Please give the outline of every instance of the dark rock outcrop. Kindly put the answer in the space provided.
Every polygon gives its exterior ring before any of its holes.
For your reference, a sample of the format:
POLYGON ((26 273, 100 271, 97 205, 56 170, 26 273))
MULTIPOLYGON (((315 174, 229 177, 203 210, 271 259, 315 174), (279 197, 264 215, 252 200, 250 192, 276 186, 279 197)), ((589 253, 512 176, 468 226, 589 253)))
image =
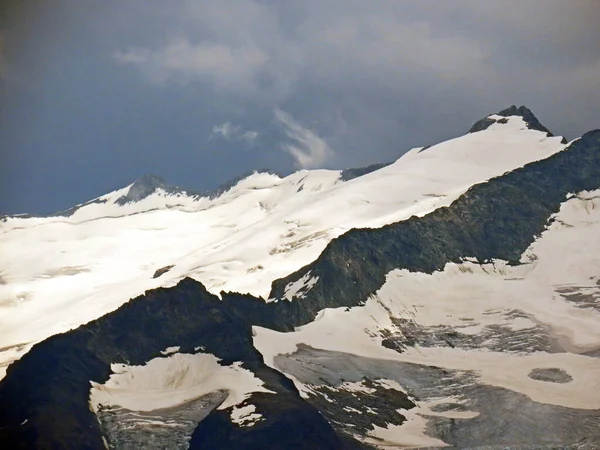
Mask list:
POLYGON ((199 424, 193 434, 190 449, 230 449, 234 450, 257 449, 274 449, 278 450, 297 449, 343 449, 358 448, 359 444, 355 443, 352 447, 343 443, 331 426, 319 413, 316 408, 311 407, 298 396, 284 395, 275 395, 259 393, 252 395, 250 401, 257 406, 257 411, 265 416, 267 420, 261 421, 249 428, 240 427, 230 422, 227 411, 215 411, 199 424), (297 403, 302 403, 303 408, 298 407, 297 403))
POLYGON ((486 130, 486 129, 497 122, 496 120, 488 117, 486 117, 479 120, 469 129, 469 133, 473 133, 486 130))
POLYGON ((168 265, 161 268, 157 269, 153 275, 153 278, 157 278, 161 276, 171 270, 174 266, 175 265, 168 265))
POLYGON ((572 381, 572 377, 567 372, 562 369, 558 368, 535 368, 527 375, 531 378, 536 380, 541 381, 556 383, 567 383, 572 381))
MULTIPOLYGON (((513 105, 495 114, 504 117, 517 116, 521 116, 526 123, 528 128, 529 129, 545 132, 548 137, 554 136, 552 132, 544 126, 541 123, 531 110, 525 106, 515 107, 517 106, 513 105)), ((507 123, 507 119, 493 119, 488 116, 476 122, 469 131, 469 133, 473 133, 485 130, 495 123, 507 123)), ((564 137, 562 143, 568 143, 564 137)))
POLYGON ((201 197, 201 194, 184 190, 176 186, 169 185, 161 178, 155 175, 147 174, 136 180, 130 187, 127 193, 116 200, 115 203, 121 205, 138 202, 146 198, 154 193, 159 189, 163 191, 168 195, 186 195, 192 197, 201 197))
POLYGON ((373 164, 365 167, 344 169, 340 174, 340 181, 348 181, 352 179, 357 178, 385 167, 392 163, 383 163, 373 164))
POLYGON ((531 110, 525 106, 515 107, 517 106, 513 105, 508 108, 499 112, 498 115, 505 117, 516 116, 520 116, 527 124, 529 129, 540 131, 546 133, 549 137, 554 135, 544 126, 541 123, 531 110))
POLYGON ((171 289, 157 289, 127 303, 116 311, 77 329, 48 339, 36 345, 17 363, 10 366, 5 378, 0 384, 0 448, 15 449, 46 448, 75 449, 104 449, 103 432, 96 417, 89 407, 90 381, 105 383, 111 374, 110 363, 140 365, 161 355, 160 350, 172 346, 179 346, 182 353, 194 353, 197 346, 221 359, 221 365, 230 365, 237 361, 264 381, 265 388, 276 394, 253 394, 250 399, 266 418, 253 427, 245 428, 236 427, 223 417, 226 412, 215 410, 205 419, 210 426, 210 434, 194 433, 189 448, 229 448, 246 448, 244 443, 251 443, 259 448, 269 448, 275 440, 283 448, 343 449, 338 435, 313 406, 302 400, 292 382, 281 374, 265 365, 259 352, 253 347, 251 327, 216 297, 206 291, 202 284, 187 278, 171 289), (307 436, 307 428, 315 433, 307 436))

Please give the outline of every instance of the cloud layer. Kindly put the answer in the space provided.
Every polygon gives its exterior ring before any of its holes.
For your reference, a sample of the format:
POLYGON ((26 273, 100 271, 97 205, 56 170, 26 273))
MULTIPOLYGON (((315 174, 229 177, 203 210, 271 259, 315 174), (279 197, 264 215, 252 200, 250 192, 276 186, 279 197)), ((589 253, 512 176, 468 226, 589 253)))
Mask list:
MULTIPOLYGON (((431 137, 450 137, 449 130, 461 121, 465 129, 476 117, 499 110, 513 103, 526 103, 544 117, 558 118, 558 113, 548 112, 558 103, 589 104, 589 91, 600 90, 600 28, 595 25, 600 16, 600 4, 594 0, 546 0, 483 2, 473 0, 404 2, 380 0, 376 5, 358 0, 340 0, 293 2, 288 1, 228 0, 211 5, 190 1, 180 2, 167 37, 151 47, 140 46, 117 50, 112 57, 120 64, 137 68, 149 82, 171 83, 215 90, 229 103, 250 102, 266 109, 282 108, 303 120, 329 124, 330 143, 343 151, 328 161, 344 165, 340 155, 349 156, 348 164, 367 163, 377 159, 364 154, 364 149, 388 146, 403 135, 413 135, 418 122, 426 122, 428 115, 448 116, 431 137)), ((558 133, 568 133, 574 124, 570 123, 558 133)), ((389 146, 384 154, 389 157, 395 154, 389 146)), ((408 145, 425 144, 414 139, 408 145)))

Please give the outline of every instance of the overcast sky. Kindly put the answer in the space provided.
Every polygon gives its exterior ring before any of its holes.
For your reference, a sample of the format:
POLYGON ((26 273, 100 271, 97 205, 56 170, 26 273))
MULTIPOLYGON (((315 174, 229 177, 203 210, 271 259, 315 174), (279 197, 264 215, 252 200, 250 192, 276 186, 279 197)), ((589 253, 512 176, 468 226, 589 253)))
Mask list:
POLYGON ((5 0, 0 8, 0 213, 45 213, 63 209, 118 188, 149 172, 188 189, 208 190, 244 172, 265 167, 286 174, 301 168, 346 168, 393 160, 412 147, 432 144, 465 133, 477 119, 515 104, 528 106, 552 132, 573 138, 600 125, 600 0, 413 1, 393 0, 125 0, 5 0))

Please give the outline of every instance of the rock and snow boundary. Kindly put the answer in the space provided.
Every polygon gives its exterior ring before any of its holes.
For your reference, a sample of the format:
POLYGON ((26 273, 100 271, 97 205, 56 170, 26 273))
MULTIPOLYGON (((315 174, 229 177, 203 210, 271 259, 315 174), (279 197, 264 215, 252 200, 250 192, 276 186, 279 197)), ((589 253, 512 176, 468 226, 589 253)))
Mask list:
POLYGON ((250 371, 241 367, 241 361, 229 366, 220 366, 218 358, 211 354, 184 354, 177 353, 164 357, 154 358, 142 366, 130 366, 122 364, 113 364, 111 368, 113 373, 105 384, 93 383, 90 393, 90 406, 97 413, 99 406, 105 407, 116 406, 134 411, 149 411, 177 406, 216 391, 227 391, 227 397, 216 409, 226 409, 241 403, 252 393, 257 392, 275 393, 264 388, 264 383, 250 371))
MULTIPOLYGON (((310 394, 312 387, 301 382, 293 371, 277 362, 281 355, 293 355, 303 346, 385 361, 406 363, 474 374, 477 383, 523 394, 535 402, 580 410, 600 411, 600 358, 586 355, 600 349, 600 209, 600 189, 569 195, 545 232, 523 253, 521 265, 512 266, 501 260, 479 265, 466 259, 462 264, 448 263, 443 271, 427 274, 394 269, 387 275, 386 282, 362 307, 325 309, 316 320, 289 333, 280 333, 266 328, 254 327, 255 345, 263 355, 267 364, 287 373, 304 395, 310 394), (562 382, 531 376, 541 370, 564 374, 562 382), (409 344, 411 340, 417 339, 416 345, 409 344)), ((387 429, 377 427, 370 435, 384 440, 386 446, 403 445, 440 445, 440 441, 426 434, 427 418, 436 417, 429 409, 431 402, 417 402, 418 407, 407 413, 408 421, 400 426, 391 424, 387 429)))

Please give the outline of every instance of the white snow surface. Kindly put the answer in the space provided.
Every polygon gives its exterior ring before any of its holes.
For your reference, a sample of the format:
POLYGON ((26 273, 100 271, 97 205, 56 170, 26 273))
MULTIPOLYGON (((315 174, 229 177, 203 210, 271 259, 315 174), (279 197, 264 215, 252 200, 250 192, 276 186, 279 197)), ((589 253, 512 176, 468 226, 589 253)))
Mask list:
MULTIPOLYGON (((251 175, 217 198, 195 198, 184 194, 168 195, 161 189, 141 201, 120 206, 115 201, 128 192, 130 186, 100 197, 98 202, 84 205, 69 217, 9 217, 0 224, 0 379, 9 363, 28 351, 34 343, 102 316, 149 289, 176 284, 183 277, 189 276, 202 282, 210 292, 233 291, 267 297, 273 280, 286 276, 316 259, 330 241, 352 228, 379 227, 446 206, 473 185, 562 150, 561 138, 527 129, 522 118, 514 116, 505 124, 495 124, 484 131, 470 134, 424 149, 413 149, 389 166, 346 182, 339 181, 340 171, 324 170, 301 171, 284 178, 265 173, 251 175), (175 266, 158 278, 152 278, 156 270, 171 265, 175 266)), ((303 293, 298 289, 288 297, 303 293)))
MULTIPOLYGON (((519 392, 538 402, 573 408, 600 409, 600 358, 582 355, 588 351, 600 349, 600 217, 600 190, 568 196, 552 224, 523 254, 521 266, 510 266, 502 260, 480 266, 466 259, 462 264, 448 263, 443 271, 428 274, 397 270, 391 271, 379 291, 361 307, 328 309, 320 313, 316 320, 289 333, 282 333, 254 326, 254 343, 271 367, 276 355, 293 353, 301 343, 319 349, 343 352, 367 357, 429 365, 460 371, 473 371, 482 383, 519 392), (379 331, 383 329, 400 332, 392 321, 391 317, 408 319, 422 326, 448 325, 459 332, 477 334, 487 325, 500 325, 513 330, 525 330, 542 324, 563 352, 549 353, 540 351, 527 353, 441 347, 422 347, 408 348, 402 353, 383 347, 379 331), (564 370, 573 380, 565 383, 549 383, 533 379, 527 376, 534 368, 556 368, 564 370), (585 295, 596 307, 583 308, 568 297, 577 294, 585 295), (514 311, 520 311, 520 317, 514 317, 514 311)), ((432 416, 429 404, 418 404, 417 408, 408 412, 409 421, 402 425, 376 429, 372 435, 384 439, 387 446, 432 446, 440 444, 423 433, 426 423, 424 416, 432 416)), ((309 389, 291 376, 302 393, 309 389)))
POLYGON ((229 366, 220 366, 218 358, 211 354, 182 354, 178 353, 165 357, 154 358, 142 366, 132 366, 121 364, 110 365, 113 373, 105 384, 93 383, 90 392, 90 405, 95 413, 100 405, 107 406, 118 406, 135 411, 151 411, 156 409, 176 406, 218 390, 226 390, 229 394, 227 398, 217 409, 225 409, 243 402, 253 392, 272 392, 263 387, 263 382, 250 371, 241 367, 240 361, 229 366))
POLYGON ((167 347, 165 350, 161 351, 161 354, 164 355, 168 355, 173 354, 179 352, 180 348, 180 346, 173 346, 171 347, 167 347))
POLYGON ((233 407, 230 417, 232 422, 233 423, 243 427, 248 427, 252 426, 258 422, 263 416, 259 413, 256 412, 256 406, 252 404, 239 407, 233 407))
POLYGON ((298 280, 287 285, 284 290, 284 296, 287 300, 291 301, 295 298, 303 298, 308 292, 318 281, 319 277, 311 277, 309 272, 302 277, 298 280))

